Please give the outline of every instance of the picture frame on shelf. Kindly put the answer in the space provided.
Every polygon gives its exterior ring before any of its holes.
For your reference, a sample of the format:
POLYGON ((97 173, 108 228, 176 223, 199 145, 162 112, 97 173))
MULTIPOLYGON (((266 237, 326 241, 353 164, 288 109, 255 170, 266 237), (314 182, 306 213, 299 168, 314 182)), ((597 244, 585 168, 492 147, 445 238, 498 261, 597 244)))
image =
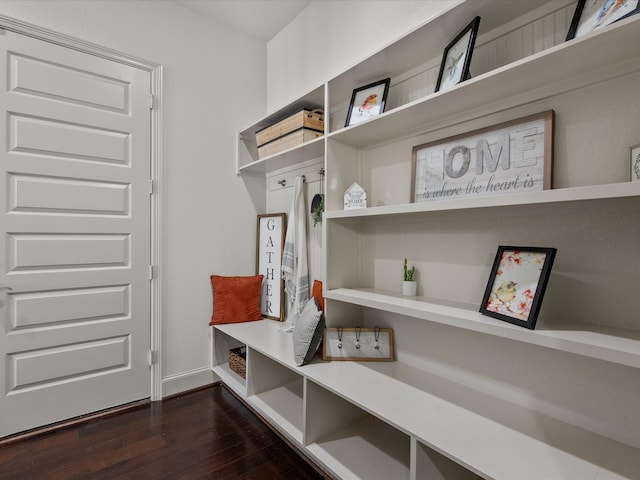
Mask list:
POLYGON ((446 90, 469 78, 470 78, 470 67, 471 59, 478 31, 481 18, 477 16, 445 47, 436 85, 435 92, 446 90))
POLYGON ((630 180, 633 182, 640 182, 640 144, 630 147, 630 180))
POLYGON ((390 84, 390 78, 386 78, 355 89, 354 88, 352 95, 348 111, 345 122, 346 127, 362 122, 379 115, 384 112, 390 84))
POLYGON ((286 213, 277 213, 273 214, 261 214, 257 216, 256 263, 256 274, 262 274, 264 278, 261 295, 261 312, 264 317, 275 320, 284 321, 285 314, 284 285, 282 278, 282 258, 286 229, 286 213))
POLYGON ((552 185, 554 124, 555 112, 547 111, 413 147, 411 171, 411 203, 470 198, 492 195, 501 195, 550 189, 552 185))
POLYGON ((553 248, 509 246, 499 246, 495 258, 480 309, 482 314, 526 328, 531 329, 535 328, 536 323, 557 250, 553 248))
POLYGON ((640 0, 579 0, 576 6, 570 27, 567 35, 566 40, 577 38, 598 29, 616 22, 622 19, 640 12, 640 0))

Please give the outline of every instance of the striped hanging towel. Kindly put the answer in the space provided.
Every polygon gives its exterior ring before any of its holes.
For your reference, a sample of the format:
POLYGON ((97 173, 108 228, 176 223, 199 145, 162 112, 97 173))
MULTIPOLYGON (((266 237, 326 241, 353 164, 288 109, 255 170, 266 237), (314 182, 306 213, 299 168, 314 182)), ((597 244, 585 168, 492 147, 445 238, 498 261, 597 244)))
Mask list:
MULTIPOLYGON (((308 270, 306 226, 306 213, 303 183, 303 177, 297 177, 295 182, 294 195, 289 214, 282 261, 282 277, 285 282, 285 289, 289 305, 289 320, 296 318, 310 297, 308 270)), ((292 320, 291 327, 296 320, 292 320)))

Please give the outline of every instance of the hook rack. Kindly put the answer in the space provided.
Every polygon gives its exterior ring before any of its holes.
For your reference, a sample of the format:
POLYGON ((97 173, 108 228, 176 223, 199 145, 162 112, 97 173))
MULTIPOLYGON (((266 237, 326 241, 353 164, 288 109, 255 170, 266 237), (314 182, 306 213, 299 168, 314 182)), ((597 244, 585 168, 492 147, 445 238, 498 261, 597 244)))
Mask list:
MULTIPOLYGON (((286 187, 288 182, 287 178, 282 178, 284 179, 277 180, 276 183, 282 187, 286 187)), ((315 172, 318 176, 323 177, 324 177, 325 173, 325 172, 324 168, 321 168, 315 172)), ((307 181, 306 175, 301 175, 303 182, 307 181)))

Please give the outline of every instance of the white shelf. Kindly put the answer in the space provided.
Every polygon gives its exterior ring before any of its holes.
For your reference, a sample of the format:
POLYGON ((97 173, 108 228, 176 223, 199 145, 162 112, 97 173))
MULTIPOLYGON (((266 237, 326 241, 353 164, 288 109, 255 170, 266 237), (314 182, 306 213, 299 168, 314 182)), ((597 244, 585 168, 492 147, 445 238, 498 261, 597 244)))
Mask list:
POLYGON ((482 315, 478 310, 478 306, 453 304, 448 304, 442 301, 433 301, 420 297, 406 297, 390 292, 367 289, 353 289, 339 288, 327 292, 324 298, 395 313, 486 334, 586 356, 633 367, 640 368, 640 331, 592 324, 581 322, 538 322, 535 330, 530 330, 482 315))
MULTIPOLYGON (((315 363, 305 367, 305 374, 315 382, 368 412, 372 412, 397 429, 418 438, 424 445, 444 455, 469 470, 486 478, 517 479, 521 480, 530 479, 636 478, 640 467, 640 451, 631 447, 556 420, 526 408, 515 405, 488 394, 463 386, 416 368, 397 362, 383 364, 379 363, 336 362, 331 364, 315 363)), ((357 436, 357 431, 347 429, 344 437, 357 436)), ((382 443, 388 433, 383 431, 378 438, 382 443)), ((346 457, 338 464, 351 463, 346 457)))
POLYGON ((302 443, 303 433, 303 377, 296 380, 259 394, 252 395, 248 397, 249 403, 256 408, 272 422, 279 430, 298 443, 302 443))
POLYGON ((241 136, 255 135, 255 132, 263 129, 288 117, 304 109, 322 109, 324 104, 324 85, 321 85, 300 98, 285 106, 277 110, 272 112, 256 122, 252 124, 240 132, 241 136))
POLYGON ((344 427, 307 446, 308 451, 319 461, 328 467, 341 478, 369 480, 410 479, 409 458, 409 441, 408 437, 371 416, 367 416, 359 421, 344 427))
POLYGON ((216 325, 215 329, 220 331, 236 339, 237 341, 250 346, 252 350, 255 350, 283 365, 295 369, 296 365, 293 349, 292 334, 284 331, 286 323, 265 319, 260 321, 220 325, 216 325))
POLYGON ((324 156, 324 136, 288 150, 259 160, 256 139, 256 132, 272 125, 304 109, 312 110, 317 109, 324 110, 325 98, 325 88, 323 84, 302 97, 278 110, 271 113, 238 133, 237 169, 239 174, 246 174, 263 175, 268 172, 296 164, 305 160, 324 156))
POLYGON ((575 40, 567 42, 465 81, 446 91, 438 92, 386 112, 371 120, 330 133, 327 138, 358 148, 367 148, 418 133, 423 133, 538 100, 617 77, 637 70, 640 59, 640 43, 636 41, 640 33, 640 16, 635 16, 575 40))
POLYGON ((213 372, 219 376, 222 381, 238 394, 242 396, 246 396, 246 385, 245 380, 236 373, 231 370, 228 363, 225 363, 212 367, 213 372))
POLYGON ((382 206, 351 210, 337 210, 325 212, 325 219, 365 219, 369 218, 378 220, 384 217, 400 217, 431 212, 436 212, 514 206, 536 205, 595 200, 602 200, 635 197, 640 197, 640 182, 621 183, 556 189, 541 191, 512 194, 418 203, 382 206))
POLYGON ((239 168, 240 174, 252 174, 263 175, 270 172, 301 163, 305 161, 324 156, 324 137, 319 137, 301 145, 267 157, 254 161, 239 168))

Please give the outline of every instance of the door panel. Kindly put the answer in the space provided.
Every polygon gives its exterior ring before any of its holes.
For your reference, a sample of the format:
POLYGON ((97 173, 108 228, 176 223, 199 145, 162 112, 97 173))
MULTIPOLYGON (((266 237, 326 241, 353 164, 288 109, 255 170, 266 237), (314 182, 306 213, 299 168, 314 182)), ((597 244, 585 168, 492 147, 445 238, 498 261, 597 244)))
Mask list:
POLYGON ((0 195, 0 287, 10 287, 0 293, 0 437, 50 423, 149 397, 151 388, 148 355, 150 340, 150 282, 148 276, 150 260, 150 113, 149 108, 150 72, 11 32, 1 32, 0 39, 0 186, 4 193, 0 195))
POLYGON ((33 175, 20 175, 8 174, 9 212, 54 212, 67 214, 80 213, 90 213, 94 215, 130 215, 129 201, 130 195, 130 185, 121 183, 63 179, 59 178, 33 175))

